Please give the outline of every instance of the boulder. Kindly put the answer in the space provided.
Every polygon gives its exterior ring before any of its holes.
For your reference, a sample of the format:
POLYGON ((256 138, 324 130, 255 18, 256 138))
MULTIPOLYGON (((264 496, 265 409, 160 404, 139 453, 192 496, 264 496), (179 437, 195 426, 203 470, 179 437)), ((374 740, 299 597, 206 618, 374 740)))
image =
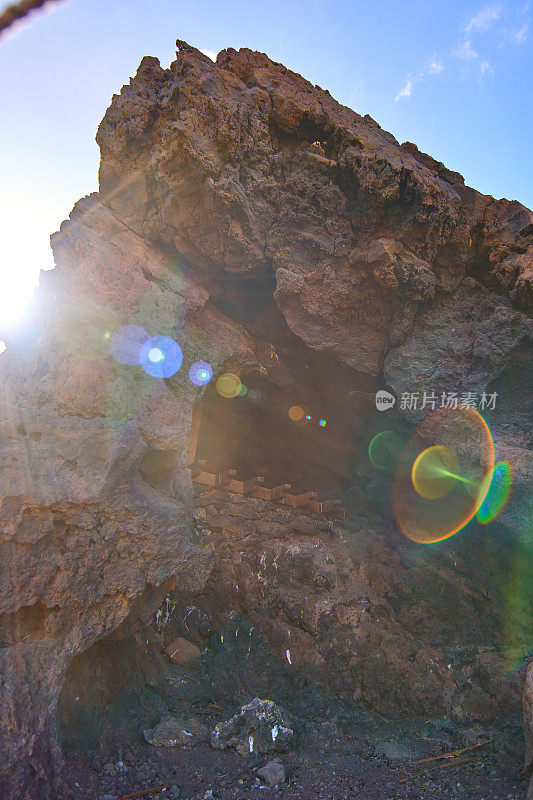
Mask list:
POLYGON ((274 760, 268 761, 266 765, 257 771, 258 776, 266 782, 270 786, 277 786, 285 782, 285 767, 279 760, 275 759, 274 760))
POLYGON ((293 731, 289 726, 287 715, 273 701, 254 698, 251 702, 241 707, 240 711, 227 721, 218 723, 211 734, 211 747, 218 749, 235 748, 240 755, 244 756, 275 752, 284 752, 291 749, 294 735, 293 731))
POLYGON ((201 741, 206 741, 209 734, 207 727, 193 719, 185 719, 172 716, 160 722, 154 729, 148 729, 144 731, 144 738, 151 744, 158 747, 192 747, 196 745, 201 741))

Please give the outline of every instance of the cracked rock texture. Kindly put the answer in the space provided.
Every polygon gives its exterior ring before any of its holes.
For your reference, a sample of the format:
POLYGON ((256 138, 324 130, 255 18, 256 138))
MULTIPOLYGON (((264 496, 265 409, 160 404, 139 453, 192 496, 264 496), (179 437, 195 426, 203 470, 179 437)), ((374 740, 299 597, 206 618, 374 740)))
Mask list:
MULTIPOLYGON (((164 383, 110 359, 108 336, 119 325, 133 322, 178 339, 188 361, 209 360, 216 374, 227 368, 253 375, 283 391, 313 392, 323 376, 335 375, 331 404, 346 424, 338 437, 345 445, 344 462, 334 448, 322 458, 329 474, 342 461, 342 490, 370 502, 371 522, 358 527, 363 538, 376 528, 376 550, 368 539, 351 558, 338 542, 316 549, 311 528, 282 530, 283 548, 271 541, 269 557, 293 558, 279 576, 288 586, 271 586, 278 599, 258 611, 266 638, 281 646, 289 616, 300 615, 302 625, 292 647, 296 664, 311 662, 321 681, 329 659, 337 690, 382 707, 384 686, 391 688, 386 703, 394 710, 426 713, 431 706, 488 714, 518 690, 498 677, 501 666, 494 638, 480 634, 489 622, 476 623, 486 599, 475 577, 474 560, 465 549, 461 576, 449 578, 475 629, 476 659, 461 665, 461 691, 445 665, 445 653, 428 639, 442 611, 425 582, 427 608, 409 593, 409 575, 391 584, 398 557, 390 554, 385 523, 372 502, 383 490, 357 473, 367 446, 354 420, 371 421, 372 393, 384 381, 397 392, 419 389, 498 391, 503 403, 492 421, 500 457, 509 457, 515 470, 515 500, 502 517, 502 539, 524 533, 531 466, 528 435, 527 338, 530 332, 533 214, 519 203, 485 196, 464 185, 462 177, 408 143, 401 145, 368 116, 362 117, 267 56, 246 49, 221 51, 216 63, 180 41, 178 56, 168 70, 146 56, 130 84, 114 97, 96 135, 101 152, 100 191, 79 201, 52 241, 57 267, 43 276, 33 315, 23 334, 12 335, 0 360, 0 450, 1 794, 7 798, 52 798, 61 767, 55 720, 56 701, 71 659, 116 629, 148 618, 171 588, 178 594, 208 592, 217 571, 231 573, 218 538, 195 531, 188 451, 192 410, 201 393, 188 382, 185 369, 164 383), (316 597, 311 606, 297 584, 312 580, 316 597), (375 658, 384 649, 382 669, 365 670, 365 659, 375 658), (352 593, 348 604, 331 603, 332 594, 344 594, 344 583, 352 593), (439 665, 422 679, 419 660, 439 665)), ((461 615, 450 600, 437 636, 445 639, 461 615)), ((298 453, 299 463, 314 461, 312 453, 298 453)), ((499 544, 498 558, 506 559, 506 540, 499 544)))

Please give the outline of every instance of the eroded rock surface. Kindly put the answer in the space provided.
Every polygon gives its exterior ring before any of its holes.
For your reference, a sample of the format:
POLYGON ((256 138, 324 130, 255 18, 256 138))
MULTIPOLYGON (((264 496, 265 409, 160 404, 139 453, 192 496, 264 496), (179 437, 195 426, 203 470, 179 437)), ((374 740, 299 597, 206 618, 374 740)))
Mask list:
MULTIPOLYGON (((99 128, 100 192, 78 202, 52 241, 57 267, 43 277, 37 304, 24 335, 11 336, 1 360, 0 474, 2 678, 1 738, 3 797, 52 797, 58 758, 54 717, 58 694, 71 659, 120 626, 133 626, 156 610, 167 590, 217 597, 212 576, 221 574, 226 592, 234 578, 250 582, 248 566, 257 567, 258 581, 276 600, 261 607, 262 594, 250 589, 245 613, 256 614, 271 645, 290 652, 296 668, 309 661, 319 676, 330 662, 336 691, 363 697, 375 706, 427 713, 429 704, 467 714, 492 713, 509 693, 494 639, 483 631, 502 627, 501 617, 490 621, 482 584, 477 586, 471 561, 484 556, 481 544, 462 554, 464 569, 445 578, 458 594, 444 609, 423 581, 429 606, 417 612, 408 580, 390 583, 400 559, 387 537, 398 535, 377 511, 386 492, 379 477, 365 477, 366 432, 373 426, 373 391, 385 380, 395 390, 496 390, 504 400, 494 424, 502 457, 513 457, 518 490, 504 517, 496 557, 506 559, 509 531, 524 533, 527 493, 520 487, 531 470, 527 421, 529 393, 523 384, 530 328, 533 215, 519 203, 485 196, 464 185, 463 178, 408 143, 401 145, 375 122, 338 104, 328 93, 257 52, 227 49, 214 62, 182 41, 177 58, 166 71, 155 58, 145 58, 128 86, 115 96, 99 128), (265 515, 272 526, 263 565, 256 563, 257 542, 241 575, 229 514, 206 505, 209 521, 223 532, 214 540, 193 523, 193 490, 188 469, 191 417, 202 392, 188 382, 185 368, 168 381, 158 381, 109 357, 109 334, 129 322, 178 339, 188 363, 206 359, 216 374, 228 368, 262 382, 263 393, 321 402, 332 420, 324 446, 279 434, 276 416, 246 423, 256 450, 365 503, 372 523, 350 522, 357 561, 337 542, 317 547, 315 522, 303 520, 297 530, 265 515), (436 621, 442 642, 463 618, 473 631, 478 655, 456 671, 448 668, 445 649, 431 640, 436 621), (385 668, 365 670, 366 659, 380 656, 385 668), (298 587, 313 583, 313 603, 298 587)), ((415 559, 411 551, 402 556, 406 573, 415 559)))

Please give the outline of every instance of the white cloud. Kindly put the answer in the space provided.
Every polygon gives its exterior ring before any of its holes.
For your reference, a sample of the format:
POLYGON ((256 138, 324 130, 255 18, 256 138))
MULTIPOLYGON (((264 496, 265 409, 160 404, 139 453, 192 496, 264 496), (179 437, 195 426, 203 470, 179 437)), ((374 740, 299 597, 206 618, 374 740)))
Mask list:
POLYGON ((398 93, 395 98, 396 103, 400 100, 404 99, 407 100, 412 96, 413 90, 415 85, 424 81, 428 76, 435 75, 442 73, 445 69, 444 65, 435 52, 429 59, 426 66, 419 72, 408 77, 404 86, 398 93))
POLYGON ((399 93, 395 96, 395 102, 397 102, 401 99, 408 99, 411 97, 413 88, 413 82, 409 79, 399 93))
POLYGON ((473 16, 465 27, 465 32, 470 32, 476 30, 485 30, 496 20, 500 19, 502 12, 501 6, 487 6, 473 16))
POLYGON ((200 52, 207 56, 208 57, 213 61, 215 62, 217 57, 217 53, 215 51, 207 49, 200 49, 200 52))
POLYGON ((441 74, 444 70, 444 66, 442 62, 434 53, 429 60, 428 65, 426 71, 428 75, 441 74))
POLYGON ((488 60, 483 60, 480 64, 480 70, 481 76, 485 75, 486 74, 492 74, 493 70, 488 60))
POLYGON ((521 44, 526 41, 528 34, 528 23, 525 23, 521 28, 512 35, 512 42, 515 44, 521 44))
POLYGON ((472 47, 470 40, 466 40, 455 48, 453 51, 453 55, 457 58, 464 61, 470 61, 476 59, 478 56, 478 54, 472 47))

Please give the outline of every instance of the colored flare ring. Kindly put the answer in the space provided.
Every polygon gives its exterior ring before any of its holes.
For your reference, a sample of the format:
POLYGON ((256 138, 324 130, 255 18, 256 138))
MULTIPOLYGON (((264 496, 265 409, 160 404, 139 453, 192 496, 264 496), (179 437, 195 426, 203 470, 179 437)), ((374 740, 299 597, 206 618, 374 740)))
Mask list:
POLYGON ((145 341, 149 339, 148 333, 140 326, 132 324, 122 326, 113 332, 109 337, 111 354, 115 360, 122 364, 131 366, 139 364, 140 351, 145 341))
MULTIPOLYGON (((508 501, 512 485, 512 470, 510 464, 506 461, 501 461, 497 463, 485 482, 489 486, 486 490, 484 498, 477 513, 478 520, 483 524, 488 524, 494 520, 501 512, 508 501)), ((484 484, 482 491, 486 488, 484 484)))
POLYGON ((212 367, 206 362, 202 361, 198 361, 193 363, 190 367, 188 373, 190 381, 197 386, 204 386, 212 379, 213 375, 212 367))
POLYGON ((368 453, 369 458, 372 464, 379 469, 386 471, 392 471, 396 465, 403 446, 403 440, 395 431, 385 430, 375 435, 369 444, 368 453))
POLYGON ((183 360, 183 355, 180 347, 174 340, 166 336, 160 335, 147 339, 142 345, 139 352, 139 362, 144 371, 149 375, 156 378, 163 379, 171 377, 178 372, 181 367, 183 360))
POLYGON ((223 373, 217 378, 216 387, 217 392, 224 398, 228 399, 237 397, 240 393, 242 389, 242 384, 238 376, 232 373, 223 373))
POLYGON ((302 420, 304 416, 304 411, 299 405, 294 405, 290 407, 288 412, 290 419, 296 422, 302 420))
POLYGON ((484 500, 489 488, 489 482, 485 479, 494 469, 494 445, 490 431, 484 419, 475 409, 469 407, 464 409, 441 409, 429 415, 421 424, 402 452, 394 476, 392 491, 392 504, 396 520, 402 532, 413 541, 426 544, 439 542, 449 538, 464 528, 477 513, 484 500), (440 498, 430 499, 423 497, 415 488, 412 478, 413 464, 420 455, 419 438, 437 445, 444 445, 459 456, 461 465, 461 475, 455 475, 453 488, 440 498))

